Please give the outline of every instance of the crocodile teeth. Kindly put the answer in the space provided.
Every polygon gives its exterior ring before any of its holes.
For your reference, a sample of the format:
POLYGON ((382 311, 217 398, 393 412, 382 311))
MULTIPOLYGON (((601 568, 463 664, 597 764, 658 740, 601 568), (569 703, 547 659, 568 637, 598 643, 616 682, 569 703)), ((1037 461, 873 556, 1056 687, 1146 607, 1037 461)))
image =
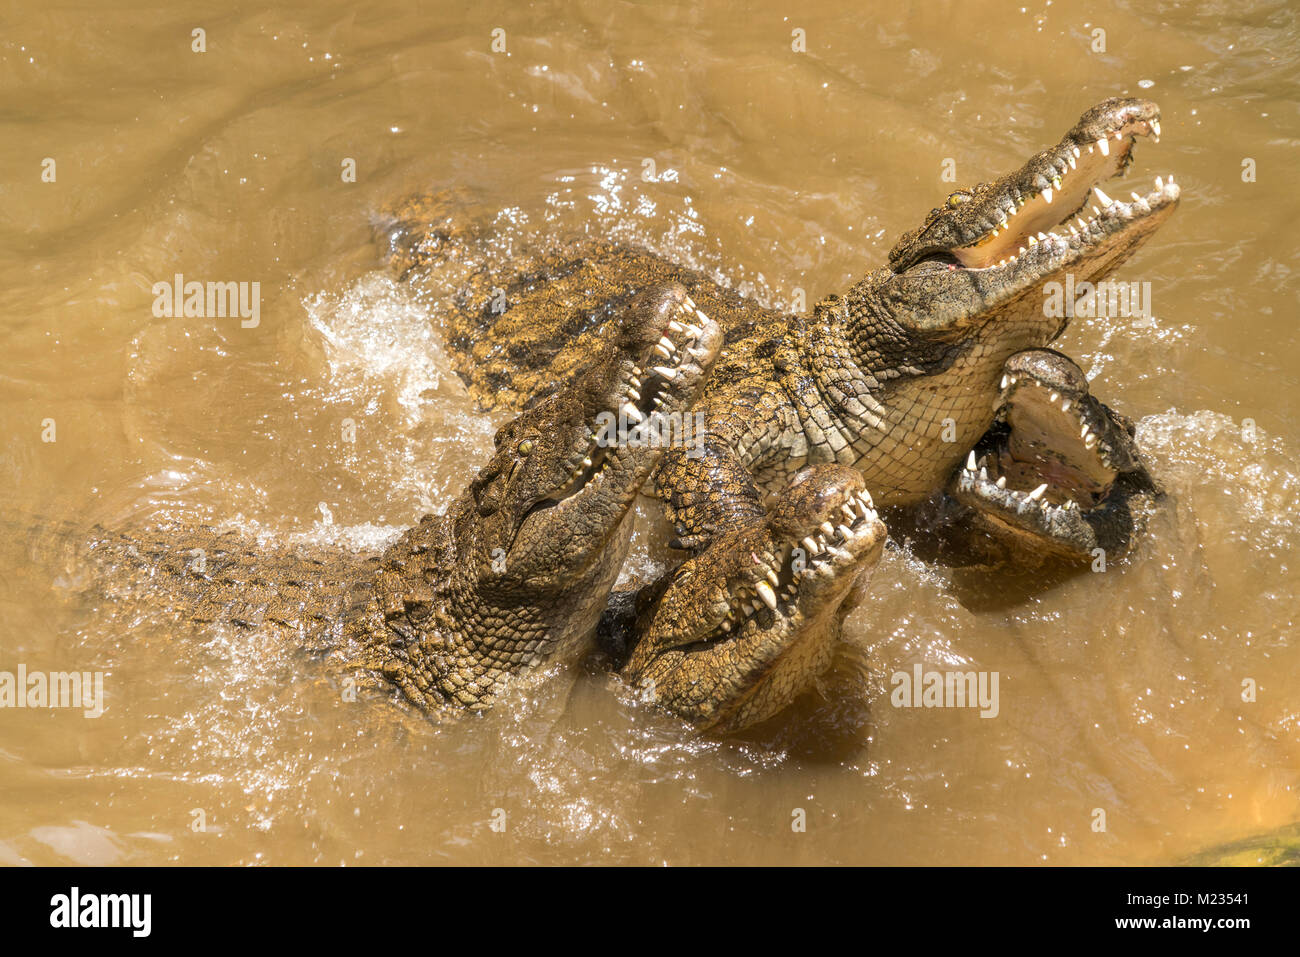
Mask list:
POLYGON ((852 522, 857 520, 858 516, 852 507, 848 503, 843 503, 840 507, 845 516, 852 522))
POLYGON ((1158 137, 1161 133, 1161 129, 1159 121, 1153 119, 1149 124, 1149 126, 1154 135, 1158 137))
POLYGON ((820 552, 820 550, 815 540, 811 537, 805 537, 802 541, 802 543, 808 553, 814 556, 820 552))
POLYGON ((847 541, 853 537, 852 531, 845 525, 842 524, 837 526, 837 530, 843 539, 847 541))
POLYGON ((1044 189, 1041 194, 1045 200, 1047 204, 1051 204, 1053 197, 1053 191, 1050 187, 1044 189))
POLYGON ((1060 396, 1058 392, 1051 392, 1049 398, 1050 402, 1055 403, 1059 400, 1060 396))
POLYGON ((1000 388, 1004 390, 1006 389, 1010 381, 1009 377, 1004 374, 1001 380, 1000 388))
POLYGON ((626 418, 638 424, 645 420, 644 414, 631 403, 625 403, 622 407, 620 411, 626 418))
POLYGON ((1093 434, 1089 434, 1085 440, 1085 444, 1087 448, 1091 449, 1096 445, 1097 441, 1097 437, 1093 434))
POLYGON ((665 346, 661 342, 654 347, 654 352, 664 358, 672 358, 672 351, 664 347, 665 346))
POLYGON ((667 379, 671 380, 675 379, 678 373, 675 369, 664 366, 654 366, 652 370, 656 373, 667 379))
POLYGON ((703 329, 699 326, 691 324, 686 327, 687 335, 693 340, 698 339, 703 333, 703 329))
POLYGON ((1072 150, 1073 156, 1078 159, 1081 155, 1081 150, 1077 147, 1073 147, 1072 150))
MULTIPOLYGON (((1071 169, 1077 168, 1077 161, 1075 155, 1071 155, 1068 159, 1068 162, 1071 169)), ((1078 151, 1074 150, 1075 154, 1077 155, 1078 151)))
POLYGON ((1104 206, 1108 207, 1113 204, 1114 200, 1112 199, 1103 191, 1098 186, 1094 186, 1093 189, 1104 206))
POLYGON ((1163 190, 1163 184, 1162 179, 1158 174, 1155 179, 1155 183, 1158 190, 1163 190))
POLYGON ((756 587, 757 593, 762 600, 770 609, 775 610, 777 606, 777 599, 770 585, 765 581, 760 581, 756 587))
POLYGON ((1027 498, 1032 501, 1041 498, 1047 489, 1048 487, 1047 483, 1043 483, 1028 494, 1027 498))
POLYGON ((828 521, 824 521, 820 526, 821 530, 828 536, 833 536, 835 533, 835 527, 828 521))
POLYGON ((1082 439, 1086 437, 1089 431, 1089 426, 1085 423, 1081 428, 1080 437, 1082 439))
POLYGON ((629 388, 628 394, 631 399, 635 401, 639 401, 642 397, 639 391, 634 388, 629 388))
POLYGON ((1032 247, 1037 244, 1038 240, 1035 236, 1032 235, 1028 237, 1028 245, 1032 247))
POLYGON ((1109 156, 1109 144, 1106 138, 1104 137, 1096 141, 1096 146, 1103 156, 1109 156))
POLYGON ((828 550, 837 558, 844 560, 851 560, 853 556, 848 551, 832 546, 830 546, 828 550))
POLYGON ((1141 197, 1135 192, 1131 192, 1131 198, 1136 202, 1141 202, 1141 197))
POLYGON ((996 486, 1000 489, 1005 489, 1006 485, 1006 476, 1000 476, 996 482, 996 486))
POLYGON ((687 328, 675 320, 670 320, 668 326, 670 331, 681 334, 687 328))
POLYGON ((776 573, 769 568, 765 573, 767 580, 774 586, 779 586, 779 579, 776 573))
POLYGON ((668 349, 670 354, 676 351, 676 345, 664 335, 659 341, 659 345, 661 345, 668 349))
POLYGON ((1070 400, 1067 399, 1062 402, 1061 407, 1062 412, 1068 411, 1072 404, 1070 400))

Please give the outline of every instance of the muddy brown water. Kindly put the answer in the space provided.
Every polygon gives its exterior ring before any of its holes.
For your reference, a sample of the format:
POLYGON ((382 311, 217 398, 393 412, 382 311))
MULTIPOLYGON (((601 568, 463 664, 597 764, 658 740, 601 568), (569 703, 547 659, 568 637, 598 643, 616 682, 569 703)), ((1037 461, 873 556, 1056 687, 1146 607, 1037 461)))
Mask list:
MULTIPOLYGON (((1091 863, 1167 861, 1300 818, 1300 654, 1293 564, 1300 475, 1296 151, 1300 144, 1296 10, 1281 2, 1146 6, 1126 3, 734 4, 393 4, 234 5, 221 14, 178 4, 8 8, 2 37, 0 467, 6 505, 36 514, 135 527, 170 519, 222 522, 268 538, 373 547, 456 493, 483 459, 498 421, 475 412, 449 371, 433 308, 387 273, 371 231, 386 205, 426 186, 464 186, 492 213, 503 245, 539 231, 578 228, 632 239, 698 266, 770 304, 809 304, 882 262, 891 242, 953 188, 941 175, 950 159, 960 185, 1003 172, 1061 135, 1085 107, 1111 94, 1148 95, 1163 106, 1163 142, 1138 147, 1136 183, 1173 172, 1184 190, 1181 210, 1118 277, 1152 284, 1152 320, 1076 320, 1058 344, 1082 363, 1099 395, 1132 417, 1169 499, 1129 560, 1019 597, 992 580, 958 588, 951 575, 891 549, 851 622, 842 682, 740 741, 702 742, 632 698, 592 657, 557 668, 545 686, 473 722, 437 727, 383 700, 343 701, 337 684, 259 635, 121 621, 67 599, 63 583, 29 563, 0 565, 0 668, 105 671, 106 712, 96 719, 72 710, 0 710, 0 863, 792 862, 1091 863), (999 673, 999 714, 890 706, 891 675, 914 668, 999 673), (198 281, 260 282, 260 320, 154 317, 152 284, 179 274, 198 281)), ((652 571, 664 557, 648 500, 630 565, 652 571)))

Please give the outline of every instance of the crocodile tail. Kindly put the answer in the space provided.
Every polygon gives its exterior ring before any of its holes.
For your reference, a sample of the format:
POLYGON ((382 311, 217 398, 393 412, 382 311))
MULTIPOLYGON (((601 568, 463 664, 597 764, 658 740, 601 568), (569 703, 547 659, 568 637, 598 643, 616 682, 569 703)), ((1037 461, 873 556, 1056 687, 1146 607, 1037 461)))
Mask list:
POLYGON ((201 526, 169 526, 134 535, 62 520, 44 520, 0 515, 1 550, 9 567, 20 569, 14 588, 36 588, 94 608, 103 616, 131 623, 146 619, 202 626, 221 624, 245 629, 279 633, 310 650, 325 650, 341 643, 344 625, 372 598, 371 581, 378 568, 377 556, 264 543, 232 532, 201 526))

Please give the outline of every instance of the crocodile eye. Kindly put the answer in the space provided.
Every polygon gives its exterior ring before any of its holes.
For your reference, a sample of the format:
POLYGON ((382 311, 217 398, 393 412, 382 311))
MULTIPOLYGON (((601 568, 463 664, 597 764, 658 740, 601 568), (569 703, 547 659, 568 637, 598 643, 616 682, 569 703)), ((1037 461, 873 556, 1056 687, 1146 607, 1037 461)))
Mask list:
POLYGON ((950 194, 946 201, 949 208, 954 208, 968 201, 971 197, 969 193, 964 191, 960 191, 950 194))
POLYGON ((530 439, 525 439, 518 444, 517 450, 520 455, 526 456, 533 450, 533 441, 530 439))

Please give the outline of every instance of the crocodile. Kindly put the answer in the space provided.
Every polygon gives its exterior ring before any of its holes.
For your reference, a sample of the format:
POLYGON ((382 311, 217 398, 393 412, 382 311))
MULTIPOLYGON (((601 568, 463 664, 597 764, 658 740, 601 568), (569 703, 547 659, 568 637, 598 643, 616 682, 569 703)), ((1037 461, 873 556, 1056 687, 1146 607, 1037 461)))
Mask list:
POLYGON ((1069 357, 1048 348, 1019 352, 1007 361, 995 412, 995 422, 949 481, 947 493, 972 511, 980 527, 1028 560, 1035 556, 1092 563, 1099 549, 1107 556, 1123 555, 1129 548, 1138 513, 1163 494, 1145 466, 1135 440, 1135 423, 1093 397, 1083 371, 1069 357))
MULTIPOLYGON (((733 573, 752 564, 772 565, 754 545, 788 539, 790 513, 782 508, 806 468, 846 467, 858 472, 875 508, 899 511, 949 494, 969 510, 975 522, 1030 554, 1078 560, 1098 548, 1123 551, 1133 540, 1132 496, 1153 492, 1125 421, 1089 395, 1078 366, 1045 348, 1065 331, 1070 317, 1044 308, 1046 284, 1066 279, 1097 284, 1127 260, 1173 215, 1181 195, 1171 176, 1128 203, 1108 197, 1099 183, 1129 173, 1138 140, 1160 136, 1160 109, 1147 99, 1111 98, 1086 111, 1060 141, 994 181, 955 191, 891 249, 886 265, 870 271, 843 294, 827 295, 805 316, 768 308, 652 251, 596 237, 542 237, 535 247, 503 242, 465 196, 440 190, 415 196, 383 218, 378 231, 394 270, 435 305, 457 370, 482 408, 524 408, 582 375, 614 316, 639 289, 674 282, 724 331, 723 351, 692 411, 703 427, 693 447, 667 449, 652 481, 686 562, 636 601, 622 601, 608 623, 634 648, 624 674, 662 694, 684 647, 698 655, 711 645, 724 672, 726 651, 741 647, 722 592, 751 587, 733 573), (1022 385, 1075 397, 1060 414, 1073 417, 1083 444, 1041 427, 1042 411, 1022 385), (1031 474, 1046 480, 1045 488, 1018 488, 1031 474), (1052 450, 1059 468, 1025 450, 1052 450), (988 472, 992 458, 1007 462, 996 477, 988 472)), ((779 558, 758 611, 778 620, 779 646, 806 664, 798 681, 770 682, 735 714, 706 701, 678 712, 704 725, 734 726, 787 702, 826 662, 821 633, 835 634, 848 601, 831 602, 834 612, 802 614, 797 601, 774 593, 808 554, 799 545, 766 551, 779 558)))
POLYGON ((320 549, 277 549, 213 527, 168 526, 147 537, 98 528, 86 537, 35 529, 22 546, 68 571, 57 579, 128 621, 145 612, 160 612, 178 620, 256 630, 285 638, 378 686, 385 681, 421 710, 450 715, 486 709, 510 688, 590 643, 625 557, 633 522, 632 503, 664 451, 652 436, 696 398, 721 346, 721 330, 698 311, 681 286, 665 285, 644 291, 625 308, 587 370, 564 390, 532 405, 496 432, 494 455, 441 515, 426 515, 378 554, 329 553, 320 549), (611 432, 604 426, 618 415, 639 425, 628 432, 611 432))

